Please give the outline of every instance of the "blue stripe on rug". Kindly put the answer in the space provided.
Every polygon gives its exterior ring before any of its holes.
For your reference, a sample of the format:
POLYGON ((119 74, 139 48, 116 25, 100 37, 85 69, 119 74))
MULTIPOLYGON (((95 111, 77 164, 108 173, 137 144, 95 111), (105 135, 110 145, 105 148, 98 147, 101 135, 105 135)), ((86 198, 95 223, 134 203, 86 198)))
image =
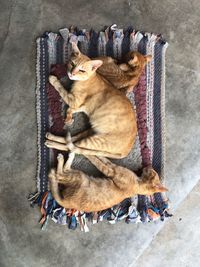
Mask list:
POLYGON ((40 188, 41 192, 44 192, 48 190, 48 180, 49 154, 49 149, 44 145, 45 141, 45 135, 48 130, 49 130, 48 111, 47 95, 46 90, 46 84, 48 80, 49 71, 48 64, 48 50, 47 39, 48 37, 44 38, 41 38, 40 43, 40 80, 41 84, 40 86, 41 108, 41 132, 40 137, 41 155, 40 184, 40 188))
POLYGON ((108 38, 109 38, 106 45, 106 55, 112 57, 114 57, 113 44, 113 34, 111 30, 109 30, 108 33, 108 38))
POLYGON ((159 41, 155 44, 154 57, 154 63, 156 67, 156 71, 154 73, 154 95, 153 99, 154 127, 154 136, 153 155, 152 164, 153 168, 157 171, 160 176, 161 172, 162 146, 159 144, 162 144, 161 134, 162 130, 161 125, 161 86, 162 66, 162 52, 163 44, 159 41))

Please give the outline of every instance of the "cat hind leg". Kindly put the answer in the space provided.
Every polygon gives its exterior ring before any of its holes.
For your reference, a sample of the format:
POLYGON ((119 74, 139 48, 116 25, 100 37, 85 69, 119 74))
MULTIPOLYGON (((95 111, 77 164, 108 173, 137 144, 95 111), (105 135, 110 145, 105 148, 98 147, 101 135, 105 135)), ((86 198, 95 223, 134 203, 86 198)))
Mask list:
POLYGON ((60 201, 62 201, 60 197, 59 189, 58 185, 57 174, 55 169, 52 169, 49 174, 48 177, 49 178, 50 190, 55 200, 61 205, 62 205, 60 201))
POLYGON ((106 176, 109 177, 113 177, 114 175, 114 169, 110 166, 108 166, 105 162, 101 161, 98 157, 94 156, 85 155, 86 158, 99 170, 106 176))
POLYGON ((67 151, 69 150, 66 144, 62 144, 54 141, 46 140, 45 142, 45 146, 49 147, 47 148, 52 148, 63 151, 67 151))
POLYGON ((112 146, 110 144, 104 137, 97 134, 90 136, 79 141, 74 143, 74 149, 73 147, 72 151, 78 154, 88 155, 92 155, 96 156, 105 157, 115 158, 118 159, 123 158, 123 155, 119 153, 113 153, 110 151, 112 146))
POLYGON ((66 144, 66 140, 65 137, 58 136, 54 135, 49 132, 47 132, 45 137, 48 139, 48 140, 57 142, 62 144, 66 144))
POLYGON ((63 173, 64 162, 64 158, 62 154, 60 152, 57 157, 58 164, 57 165, 57 173, 62 175, 63 173))
POLYGON ((65 164, 63 169, 64 173, 68 171, 69 170, 71 170, 71 166, 73 162, 75 155, 76 154, 72 152, 70 153, 69 154, 68 159, 65 164))

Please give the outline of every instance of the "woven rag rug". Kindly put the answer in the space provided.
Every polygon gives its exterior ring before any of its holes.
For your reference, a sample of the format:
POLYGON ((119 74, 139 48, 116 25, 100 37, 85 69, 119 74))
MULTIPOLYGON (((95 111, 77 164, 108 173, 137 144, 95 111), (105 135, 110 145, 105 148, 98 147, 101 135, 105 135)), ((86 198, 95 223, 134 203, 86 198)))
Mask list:
MULTIPOLYGON (((42 36, 37 39, 37 56, 36 73, 37 77, 36 96, 36 103, 38 134, 38 155, 37 178, 37 193, 30 195, 31 205, 38 204, 42 214, 40 222, 44 228, 50 217, 54 222, 65 225, 74 230, 78 225, 82 231, 88 231, 88 225, 94 223, 104 220, 114 223, 124 219, 126 223, 150 222, 170 216, 168 212, 168 200, 164 194, 157 193, 151 196, 139 195, 129 199, 126 199, 121 203, 107 210, 93 213, 85 213, 81 211, 71 210, 66 210, 55 202, 48 188, 48 173, 50 168, 56 165, 56 158, 58 151, 53 150, 48 148, 44 145, 46 132, 51 132, 57 135, 65 135, 64 119, 66 110, 66 106, 56 91, 48 82, 48 77, 50 73, 56 75, 64 84, 68 82, 65 64, 68 62, 71 52, 71 43, 76 42, 82 52, 92 58, 104 55, 110 56, 119 60, 130 50, 137 50, 144 55, 148 54, 152 55, 152 60, 146 67, 136 88, 127 96, 130 100, 136 112, 137 119, 138 133, 134 147, 128 156, 121 160, 113 161, 132 170, 139 171, 144 167, 150 165, 157 171, 163 182, 164 178, 165 146, 164 112, 165 88, 165 54, 168 43, 161 36, 151 33, 136 31, 131 27, 125 30, 119 29, 115 25, 98 32, 82 30, 76 28, 62 29, 58 33, 46 32, 42 36)), ((83 171, 94 176, 98 174, 97 170, 82 156, 77 155, 72 167, 83 171)), ((76 132, 82 130, 82 126, 86 124, 84 120, 78 117, 75 120, 73 127, 76 132), (81 119, 83 123, 81 127, 81 119)))

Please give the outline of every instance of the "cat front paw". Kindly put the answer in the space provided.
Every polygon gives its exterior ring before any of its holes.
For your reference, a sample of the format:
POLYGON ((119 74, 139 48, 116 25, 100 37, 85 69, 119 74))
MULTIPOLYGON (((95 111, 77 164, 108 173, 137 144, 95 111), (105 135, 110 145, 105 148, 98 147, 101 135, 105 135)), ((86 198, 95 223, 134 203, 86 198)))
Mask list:
POLYGON ((65 124, 66 125, 71 126, 73 124, 74 120, 72 117, 72 116, 71 112, 69 115, 68 112, 64 122, 65 124))
POLYGON ((52 75, 49 76, 49 81, 52 86, 56 85, 55 84, 58 80, 58 78, 56 76, 52 75))
POLYGON ((66 119, 64 122, 66 126, 70 126, 74 123, 74 119, 69 119, 71 120, 66 119))

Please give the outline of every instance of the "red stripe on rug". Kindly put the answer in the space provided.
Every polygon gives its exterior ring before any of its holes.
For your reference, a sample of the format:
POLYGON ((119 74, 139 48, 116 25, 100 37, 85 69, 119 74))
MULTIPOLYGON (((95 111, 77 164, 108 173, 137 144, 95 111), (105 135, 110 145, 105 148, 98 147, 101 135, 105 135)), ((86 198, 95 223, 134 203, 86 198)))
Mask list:
POLYGON ((48 104, 48 114, 50 117, 51 123, 50 121, 51 128, 50 126, 50 131, 51 133, 56 135, 60 135, 64 134, 64 129, 63 131, 64 123, 64 119, 62 115, 62 104, 60 96, 53 86, 48 83, 47 86, 48 104))
MULTIPOLYGON (((51 133, 60 136, 65 136, 66 133, 64 129, 64 119, 62 115, 62 101, 60 95, 50 83, 47 83, 46 90, 47 88, 48 108, 48 114, 50 121, 50 126, 51 124, 50 131, 51 133)), ((56 64, 51 66, 51 75, 55 75, 59 79, 66 76, 67 74, 66 69, 67 68, 63 65, 56 64)), ((56 164, 56 161, 57 155, 59 151, 55 149, 53 150, 54 160, 53 160, 56 164)))
POLYGON ((144 70, 141 76, 138 84, 134 90, 137 118, 137 122, 138 132, 140 143, 142 159, 143 167, 145 167, 151 164, 150 157, 150 150, 147 145, 147 130, 148 132, 147 126, 147 122, 146 124, 147 119, 146 100, 146 75, 145 70, 144 70))

